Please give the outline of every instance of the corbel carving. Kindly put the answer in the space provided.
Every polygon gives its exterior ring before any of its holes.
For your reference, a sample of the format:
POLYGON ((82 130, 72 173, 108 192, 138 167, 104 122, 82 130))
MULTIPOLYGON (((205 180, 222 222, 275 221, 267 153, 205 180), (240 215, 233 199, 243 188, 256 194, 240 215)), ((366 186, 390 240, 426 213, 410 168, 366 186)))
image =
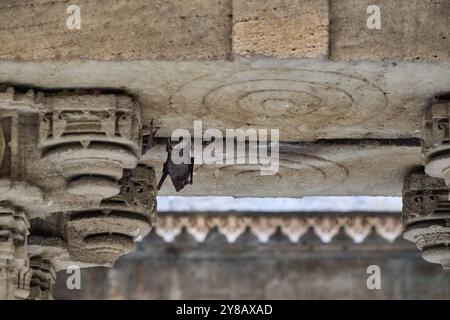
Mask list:
POLYGON ((0 203, 0 299, 24 299, 28 297, 30 288, 31 272, 29 269, 29 263, 27 247, 27 240, 29 224, 24 212, 5 202, 0 203))
POLYGON ((129 96, 121 94, 57 94, 45 96, 45 106, 41 110, 39 116, 39 146, 43 158, 52 161, 61 174, 67 179, 67 191, 74 194, 101 199, 113 196, 119 193, 120 189, 118 182, 122 176, 124 168, 134 168, 141 153, 141 122, 139 105, 129 96))
POLYGON ((66 231, 69 254, 73 260, 100 265, 111 266, 118 257, 132 251, 134 247, 134 239, 143 237, 149 233, 156 220, 156 180, 154 168, 141 166, 127 172, 121 180, 121 187, 119 195, 103 200, 98 208, 93 208, 74 211, 68 213, 68 220, 66 224, 66 231))
POLYGON ((450 187, 450 100, 447 95, 442 95, 434 98, 430 106, 425 109, 423 121, 422 138, 422 150, 423 160, 425 167, 425 172, 432 177, 444 179, 448 187, 450 187))
POLYGON ((27 298, 31 287, 30 299, 51 299, 51 286, 55 279, 54 272, 75 264, 81 268, 101 265, 110 266, 121 255, 133 251, 135 239, 145 236, 156 222, 156 180, 153 168, 137 165, 138 159, 142 153, 141 118, 139 105, 130 95, 88 90, 47 91, 39 92, 0 88, 0 298, 27 298), (29 268, 29 257, 32 257, 33 274, 29 268), (27 247, 28 230, 32 230, 27 247))
POLYGON ((450 210, 449 191, 443 179, 433 178, 421 172, 412 174, 405 179, 403 194, 403 209, 404 233, 404 238, 417 244, 418 249, 422 251, 422 255, 425 260, 432 263, 441 264, 444 269, 450 269, 450 210))
POLYGON ((32 275, 30 285, 30 291, 29 300, 53 300, 53 286, 56 280, 56 273, 51 261, 42 258, 38 256, 30 259, 30 266, 32 271, 32 275))

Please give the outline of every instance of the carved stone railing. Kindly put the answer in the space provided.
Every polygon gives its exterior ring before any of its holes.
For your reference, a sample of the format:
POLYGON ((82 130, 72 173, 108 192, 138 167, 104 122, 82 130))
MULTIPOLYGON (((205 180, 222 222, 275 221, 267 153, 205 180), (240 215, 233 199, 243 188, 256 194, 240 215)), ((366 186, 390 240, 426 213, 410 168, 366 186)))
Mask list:
POLYGON ((216 230, 226 238, 229 243, 235 243, 239 237, 248 230, 257 238, 260 243, 267 243, 278 230, 283 234, 288 237, 291 242, 296 243, 311 229, 323 243, 329 243, 342 230, 356 243, 361 243, 373 232, 390 242, 395 241, 402 232, 402 224, 400 215, 375 216, 367 215, 316 215, 312 216, 291 214, 287 215, 274 215, 269 213, 248 215, 242 214, 219 214, 215 215, 205 214, 170 214, 164 213, 159 215, 158 222, 154 232, 168 243, 173 242, 185 229, 197 242, 203 242, 211 231, 216 230))

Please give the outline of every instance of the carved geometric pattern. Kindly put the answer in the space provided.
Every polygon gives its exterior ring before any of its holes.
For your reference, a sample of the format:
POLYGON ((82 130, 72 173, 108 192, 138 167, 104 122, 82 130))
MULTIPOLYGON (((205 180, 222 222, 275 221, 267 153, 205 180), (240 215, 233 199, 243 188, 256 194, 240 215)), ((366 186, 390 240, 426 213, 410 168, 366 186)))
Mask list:
POLYGON ((0 299, 24 299, 28 297, 30 288, 31 273, 29 269, 29 263, 27 247, 27 240, 29 224, 25 214, 21 211, 6 203, 0 203, 0 299))
POLYGON ((403 191, 403 214, 406 225, 419 221, 425 220, 435 215, 446 214, 447 208, 450 208, 449 195, 450 195, 449 190, 446 186, 443 179, 435 178, 429 176, 422 172, 415 172, 406 177, 405 179, 403 191))
MULTIPOLYGON (((37 204, 43 200, 43 193, 39 188, 31 185, 25 181, 26 177, 26 167, 25 169, 26 156, 23 150, 26 138, 26 134, 23 129, 26 117, 23 113, 13 109, 0 109, 0 201, 7 201, 13 205, 28 209, 29 206, 37 204)), ((0 106, 4 107, 2 99, 6 93, 0 93, 0 106)), ((9 101, 13 106, 15 101, 19 105, 23 100, 9 101)))
POLYGON ((447 96, 444 95, 440 96, 436 96, 429 107, 425 109, 424 114, 422 136, 422 148, 423 160, 425 167, 425 172, 429 175, 436 178, 441 178, 445 180, 446 184, 450 187, 450 101, 447 96))
POLYGON ((5 122, 3 116, 0 120, 0 176, 8 175, 6 174, 8 173, 5 174, 6 169, 9 165, 3 164, 4 160, 6 162, 7 154, 7 150, 9 146, 9 142, 7 138, 7 134, 5 132, 6 130, 4 122, 5 122))
POLYGON ((124 168, 134 168, 141 153, 141 122, 139 105, 129 96, 120 94, 62 94, 46 95, 39 114, 39 147, 42 153, 42 157, 53 162, 67 181, 67 188, 70 193, 87 196, 93 196, 101 199, 115 195, 119 193, 118 181, 122 176, 124 168))
POLYGON ((0 115, 0 178, 12 178, 16 175, 14 171, 15 164, 19 161, 14 157, 17 156, 17 150, 13 150, 17 145, 17 114, 10 112, 8 114, 4 113, 0 115))
POLYGON ((206 76, 188 82, 176 90, 170 97, 170 104, 173 112, 177 112, 187 121, 186 105, 193 110, 206 110, 206 114, 217 119, 225 119, 237 128, 249 125, 257 127, 272 128, 283 128, 283 134, 288 134, 305 130, 301 123, 308 123, 308 127, 312 130, 320 130, 325 126, 337 126, 341 127, 350 126, 375 116, 383 111, 387 104, 387 97, 380 88, 364 79, 338 72, 289 68, 259 68, 231 73, 226 73, 222 75, 206 76), (361 108, 362 104, 369 108, 361 108), (348 114, 355 115, 348 118, 348 114))
POLYGON ((140 107, 133 97, 123 93, 113 93, 96 90, 28 91, 0 87, 0 298, 28 298, 30 291, 30 281, 32 286, 30 299, 52 299, 51 287, 55 280, 55 270, 61 270, 74 262, 82 267, 98 265, 111 265, 121 255, 132 251, 135 240, 148 234, 156 220, 156 181, 154 169, 136 165, 142 153, 141 120, 140 107), (28 230, 33 231, 28 249, 28 230), (28 183, 27 179, 38 184, 42 189, 28 183), (32 272, 29 267, 29 255, 32 259, 32 272), (32 223, 30 228, 28 217, 32 223))
POLYGON ((422 172, 418 172, 412 174, 405 179, 403 194, 403 217, 405 229, 404 234, 404 238, 417 244, 418 249, 422 251, 423 258, 427 261, 433 263, 441 264, 444 269, 450 269, 450 204, 449 197, 450 193, 442 179, 434 178, 429 176, 422 172))
POLYGON ((69 212, 66 227, 67 239, 70 256, 76 261, 109 266, 121 255, 131 252, 134 247, 134 240, 143 237, 150 232, 152 226, 156 221, 156 181, 155 172, 153 168, 140 165, 134 169, 127 172, 120 181, 121 186, 119 195, 103 200, 98 207, 85 208, 69 212))
POLYGON ((56 280, 56 273, 53 266, 51 262, 40 257, 33 257, 30 261, 30 266, 32 271, 32 275, 30 287, 30 291, 29 300, 53 300, 53 294, 52 287, 56 280))
POLYGON ((211 231, 215 229, 226 238, 229 243, 234 243, 248 229, 257 238, 260 243, 267 243, 274 234, 279 230, 294 243, 298 242, 311 228, 323 243, 330 243, 334 236, 342 230, 356 243, 361 243, 375 230, 378 235, 390 242, 394 241, 402 232, 402 222, 400 217, 392 216, 375 217, 371 216, 338 216, 334 217, 324 216, 300 216, 240 215, 219 215, 197 214, 188 215, 178 214, 160 214, 155 229, 155 233, 168 243, 173 242, 184 228, 197 242, 203 242, 211 231))
POLYGON ((422 150, 425 155, 434 150, 439 149, 448 149, 450 141, 450 118, 449 111, 450 101, 437 96, 432 102, 430 106, 424 110, 424 115, 422 133, 422 150))

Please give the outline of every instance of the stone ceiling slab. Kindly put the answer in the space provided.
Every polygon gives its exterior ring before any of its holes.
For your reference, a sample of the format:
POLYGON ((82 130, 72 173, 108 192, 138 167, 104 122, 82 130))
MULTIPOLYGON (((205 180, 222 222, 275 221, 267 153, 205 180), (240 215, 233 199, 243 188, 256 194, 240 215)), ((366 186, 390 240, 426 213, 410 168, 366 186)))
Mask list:
POLYGON ((448 91, 450 87, 450 63, 413 63, 337 62, 314 60, 246 59, 242 58, 232 62, 192 62, 135 61, 119 62, 80 61, 66 62, 0 62, 0 83, 10 83, 33 87, 50 88, 105 88, 122 89, 136 96, 142 105, 144 125, 148 127, 153 118, 155 126, 161 127, 159 136, 169 136, 176 128, 184 128, 193 131, 193 120, 203 120, 203 128, 231 129, 242 128, 255 128, 280 129, 280 140, 285 141, 298 141, 324 139, 397 138, 420 138, 422 110, 437 93, 448 91))
MULTIPOLYGON (((193 196, 229 196, 244 197, 248 196, 263 197, 271 196, 284 197, 361 195, 372 196, 400 196, 405 174, 412 169, 421 165, 421 154, 419 145, 401 144, 397 145, 389 143, 385 145, 368 141, 354 144, 328 143, 284 144, 280 145, 280 169, 277 175, 261 176, 259 166, 247 165, 195 165, 193 184, 188 186, 176 195, 193 196)), ((162 165, 167 156, 164 143, 153 148, 141 158, 141 162, 159 169, 157 175, 161 176, 162 165)), ((159 195, 175 195, 175 190, 170 181, 166 181, 159 195)))

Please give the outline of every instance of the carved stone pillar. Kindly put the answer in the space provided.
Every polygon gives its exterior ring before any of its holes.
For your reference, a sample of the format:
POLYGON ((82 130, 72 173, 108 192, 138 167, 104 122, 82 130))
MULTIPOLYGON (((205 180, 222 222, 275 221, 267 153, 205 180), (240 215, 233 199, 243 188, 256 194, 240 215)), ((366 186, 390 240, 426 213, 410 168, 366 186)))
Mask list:
POLYGON ((52 289, 54 284, 56 280, 56 273, 51 261, 42 258, 38 256, 30 259, 30 265, 32 272, 31 282, 30 287, 30 294, 28 299, 33 300, 53 300, 53 293, 52 289))
POLYGON ((443 179, 433 178, 421 172, 412 174, 406 178, 403 193, 403 206, 404 238, 417 244, 418 249, 422 251, 422 255, 425 260, 432 263, 440 264, 445 269, 450 269, 450 203, 449 199, 450 193, 443 179))
POLYGON ((29 224, 25 214, 21 211, 7 203, 0 203, 0 299, 24 299, 28 297, 30 286, 31 273, 29 269, 29 262, 27 248, 27 240, 29 224))
POLYGON ((13 298, 48 299, 52 297, 51 286, 55 280, 55 272, 75 264, 81 268, 101 265, 111 266, 118 257, 133 250, 135 239, 144 236, 151 230, 156 218, 156 181, 154 169, 137 163, 142 153, 141 118, 139 105, 132 97, 125 94, 85 90, 76 90, 40 92, 15 90, 11 88, 4 90, 0 86, 0 298, 13 298), (32 259, 33 274, 29 269, 29 255, 32 259))
POLYGON ((32 206, 41 202, 43 198, 41 190, 23 180, 26 175, 25 166, 24 146, 22 142, 24 125, 26 118, 25 114, 31 111, 26 105, 30 98, 27 94, 18 99, 14 99, 14 91, 8 90, 0 94, 0 299, 25 299, 29 296, 31 273, 29 266, 27 240, 30 225, 26 211, 32 206), (8 100, 8 104, 4 104, 4 99, 8 100))

